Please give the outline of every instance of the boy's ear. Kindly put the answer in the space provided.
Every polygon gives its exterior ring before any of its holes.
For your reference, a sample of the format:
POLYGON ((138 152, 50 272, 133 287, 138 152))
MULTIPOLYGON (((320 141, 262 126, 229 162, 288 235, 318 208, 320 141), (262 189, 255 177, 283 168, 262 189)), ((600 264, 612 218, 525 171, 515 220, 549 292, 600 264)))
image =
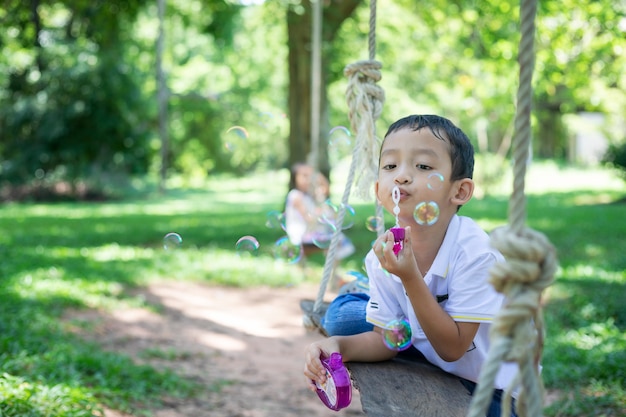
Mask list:
POLYGON ((459 206, 464 205, 470 200, 473 194, 475 184, 472 179, 468 178, 457 180, 456 191, 452 198, 452 203, 459 206))
POLYGON ((374 189, 377 202, 381 203, 380 202, 380 199, 378 197, 379 183, 377 179, 374 184, 374 189))

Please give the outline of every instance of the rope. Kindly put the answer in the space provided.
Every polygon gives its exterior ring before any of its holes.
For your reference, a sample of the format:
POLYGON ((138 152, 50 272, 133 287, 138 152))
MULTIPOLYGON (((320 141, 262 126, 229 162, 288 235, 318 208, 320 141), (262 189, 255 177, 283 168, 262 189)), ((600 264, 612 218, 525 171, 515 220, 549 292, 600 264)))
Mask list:
POLYGON ((502 227, 494 230, 491 234, 491 244, 507 258, 507 262, 497 264, 490 270, 490 282, 497 291, 507 295, 507 302, 493 322, 490 334, 492 345, 482 370, 470 409, 469 417, 484 416, 491 400, 495 378, 503 361, 517 362, 521 374, 507 390, 505 397, 509 402, 512 391, 521 383, 521 388, 517 403, 519 416, 542 416, 542 384, 538 369, 538 365, 543 345, 543 321, 540 304, 541 292, 552 283, 557 264, 555 250, 546 237, 538 232, 525 228, 519 233, 514 233, 510 227, 502 227))
MULTIPOLYGON (((357 188, 362 196, 369 199, 369 193, 372 183, 376 180, 377 166, 377 155, 379 144, 375 131, 375 122, 380 116, 384 99, 384 90, 375 84, 381 79, 382 64, 372 59, 375 52, 375 37, 376 1, 372 0, 370 10, 369 50, 370 60, 360 61, 346 66, 344 73, 349 79, 346 94, 352 131, 356 133, 351 162, 341 203, 336 221, 336 225, 325 260, 323 275, 317 297, 312 312, 319 312, 322 305, 327 286, 334 268, 336 253, 340 240, 345 213, 351 192, 352 185, 355 181, 356 173, 361 172, 357 182, 357 188)), ((305 318, 304 322, 307 327, 311 325, 311 321, 305 318)), ((382 216, 382 211, 378 215, 382 216)))
POLYGON ((514 179, 513 190, 509 206, 509 222, 514 232, 520 232, 525 222, 525 215, 526 203, 524 190, 526 169, 531 141, 531 127, 530 118, 532 99, 532 78, 535 60, 534 51, 535 18, 537 6, 536 0, 521 0, 520 10, 521 28, 522 33, 519 48, 519 62, 520 72, 515 122, 514 155, 514 179))
POLYGON ((370 3, 370 18, 369 23, 368 44, 369 60, 374 60, 376 55, 376 11, 377 5, 376 0, 372 0, 370 3))
POLYGON ((477 388, 473 396, 468 417, 484 416, 492 398, 494 382, 502 362, 517 362, 520 371, 504 393, 502 415, 509 417, 513 392, 518 388, 517 411, 519 416, 542 417, 543 386, 539 371, 539 363, 542 353, 544 334, 541 306, 541 292, 552 283, 557 263, 555 250, 546 237, 540 233, 524 227, 526 212, 524 188, 526 168, 530 143, 530 112, 532 97, 531 81, 534 64, 534 52, 533 48, 535 27, 536 0, 522 0, 520 5, 521 25, 521 37, 519 49, 520 74, 515 123, 514 154, 514 187, 509 203, 509 226, 495 229, 491 234, 491 244, 505 256, 507 262, 496 264, 490 271, 490 282, 498 292, 505 294, 507 301, 494 320, 490 333, 492 344, 482 369, 477 388))
POLYGON ((356 194, 369 201, 371 186, 376 180, 378 160, 379 142, 375 130, 375 122, 380 116, 385 97, 384 92, 376 83, 381 79, 380 70, 382 66, 379 62, 372 60, 359 61, 349 65, 345 68, 344 73, 349 79, 346 96, 349 107, 349 116, 352 131, 356 133, 356 143, 355 152, 358 158, 353 158, 352 162, 358 164, 357 170, 360 174, 356 186, 356 194))

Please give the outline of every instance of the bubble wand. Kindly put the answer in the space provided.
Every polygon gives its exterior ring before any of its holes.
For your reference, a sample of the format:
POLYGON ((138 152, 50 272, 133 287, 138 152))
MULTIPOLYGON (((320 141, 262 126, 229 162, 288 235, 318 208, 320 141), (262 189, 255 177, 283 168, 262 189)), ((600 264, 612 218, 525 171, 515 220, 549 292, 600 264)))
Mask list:
POLYGON ((393 251, 396 256, 402 249, 402 243, 405 237, 405 229, 399 226, 399 215, 400 211, 399 204, 401 196, 399 187, 395 185, 392 191, 392 200, 395 205, 393 211, 396 221, 395 226, 390 229, 394 236, 394 242, 393 251))

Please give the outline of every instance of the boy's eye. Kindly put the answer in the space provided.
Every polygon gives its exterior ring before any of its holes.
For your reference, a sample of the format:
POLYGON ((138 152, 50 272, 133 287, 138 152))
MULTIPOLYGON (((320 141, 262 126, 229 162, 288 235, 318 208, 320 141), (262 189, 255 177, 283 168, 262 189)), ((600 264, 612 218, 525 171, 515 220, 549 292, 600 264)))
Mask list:
POLYGON ((420 170, 428 170, 433 169, 430 166, 422 164, 417 164, 416 167, 420 170))
POLYGON ((381 168, 384 170, 389 170, 394 168, 397 166, 394 164, 386 164, 381 168))

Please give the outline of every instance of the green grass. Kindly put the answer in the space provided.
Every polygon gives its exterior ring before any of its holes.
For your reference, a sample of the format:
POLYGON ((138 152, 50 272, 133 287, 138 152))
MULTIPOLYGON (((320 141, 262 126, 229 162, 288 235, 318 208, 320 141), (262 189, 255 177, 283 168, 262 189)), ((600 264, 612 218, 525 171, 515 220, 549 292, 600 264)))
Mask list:
MULTIPOLYGON (((155 280, 191 280, 236 286, 277 286, 296 285, 304 279, 294 266, 273 258, 272 247, 283 231, 266 227, 267 212, 281 210, 288 176, 282 171, 240 179, 216 176, 200 186, 173 189, 164 195, 148 193, 109 203, 11 204, 0 206, 0 404, 0 416, 98 416, 103 405, 141 416, 145 404, 157 404, 164 394, 185 397, 200 395, 197 384, 171 371, 159 371, 119 354, 105 351, 77 337, 71 327, 81 324, 58 320, 67 309, 112 309, 124 306, 146 306, 146 301, 133 295, 132 289, 155 280), (258 257, 240 257, 235 250, 235 242, 244 235, 256 236, 260 244, 258 257), (161 240, 169 231, 181 234, 184 243, 178 250, 164 251, 161 240)), ((548 416, 614 416, 626 414, 626 239, 625 204, 610 203, 625 197, 624 185, 603 171, 562 168, 549 164, 534 164, 528 176, 527 225, 546 234, 558 251, 560 265, 554 285, 547 291, 546 322, 548 337, 545 345, 543 378, 548 388, 572 393, 545 409, 548 416)), ((497 194, 470 202, 460 213, 473 217, 488 231, 507 222, 508 188, 505 182, 497 194)), ((374 214, 371 204, 356 201, 355 225, 346 231, 357 247, 357 252, 342 265, 345 269, 362 270, 362 259, 375 236, 365 228, 366 218, 374 214)), ((154 346, 142 352, 142 358, 174 361, 186 354, 154 346)), ((308 264, 319 276, 325 259, 316 254, 308 264)), ((334 178, 333 195, 340 196, 344 187, 341 171, 334 178)), ((217 380, 212 389, 218 390, 231 381, 217 380)))

